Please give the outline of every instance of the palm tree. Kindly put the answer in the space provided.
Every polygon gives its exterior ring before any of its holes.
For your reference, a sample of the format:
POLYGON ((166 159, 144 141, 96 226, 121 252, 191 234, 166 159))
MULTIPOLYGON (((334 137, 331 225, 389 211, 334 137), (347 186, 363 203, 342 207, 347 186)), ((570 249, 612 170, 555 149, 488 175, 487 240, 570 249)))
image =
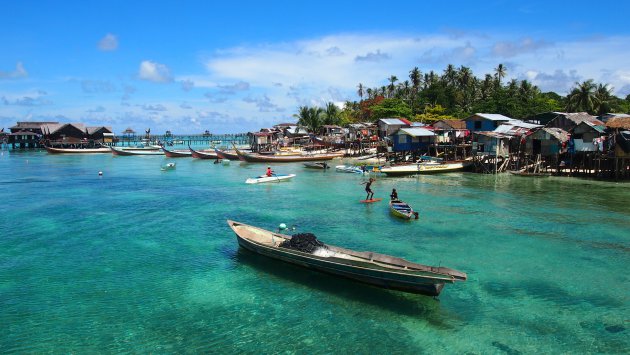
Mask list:
POLYGON ((414 67, 409 73, 409 77, 411 81, 412 87, 414 89, 414 93, 418 93, 417 92, 421 83, 422 78, 422 74, 418 67, 414 67))
POLYGON ((447 67, 444 71, 444 73, 443 78, 447 85, 454 85, 457 75, 456 69, 455 69, 454 65, 450 64, 449 63, 447 67))
POLYGON ((298 127, 301 126, 306 127, 311 131, 315 133, 319 130, 322 124, 322 117, 323 110, 319 107, 314 107, 302 106, 298 109, 299 113, 293 116, 298 118, 298 127))
POLYGON ((595 96, 597 100, 598 105, 596 110, 598 114, 604 114, 610 111, 611 106, 610 101, 612 97, 612 88, 608 88, 608 84, 598 84, 595 90, 595 96))
POLYGON ((324 114, 324 124, 332 125, 336 125, 339 124, 339 117, 340 111, 338 107, 332 102, 328 102, 325 109, 324 114))
POLYGON ((575 83, 576 87, 573 88, 568 96, 567 111, 572 112, 581 111, 585 111, 593 114, 599 102, 595 92, 597 85, 590 79, 581 83, 577 82, 575 83))
POLYGON ((507 72, 507 71, 504 65, 503 64, 499 64, 495 70, 495 76, 497 79, 498 86, 502 85, 501 84, 501 79, 506 76, 507 72))
POLYGON ((358 89, 357 94, 359 95, 360 99, 360 101, 363 101, 364 89, 364 87, 362 83, 359 83, 358 85, 358 89))
POLYGON ((388 89, 389 97, 393 97, 393 93, 395 89, 395 87, 394 83, 399 80, 398 79, 395 75, 392 75, 388 80, 390 83, 388 87, 388 89))

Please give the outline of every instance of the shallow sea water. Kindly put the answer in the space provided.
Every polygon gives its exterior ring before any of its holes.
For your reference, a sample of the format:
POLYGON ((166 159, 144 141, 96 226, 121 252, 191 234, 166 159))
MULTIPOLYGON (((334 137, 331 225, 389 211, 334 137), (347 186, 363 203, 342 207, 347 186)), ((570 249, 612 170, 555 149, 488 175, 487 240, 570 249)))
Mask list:
POLYGON ((385 201, 367 206, 357 202, 364 197, 361 175, 304 169, 301 164, 272 165, 276 173, 297 173, 292 181, 272 184, 245 185, 246 178, 264 173, 265 165, 233 162, 229 166, 185 158, 48 155, 44 152, 0 152, 0 325, 0 353, 200 353, 337 353, 386 354, 459 353, 625 353, 630 347, 630 279, 630 184, 550 177, 542 179, 504 175, 494 176, 464 173, 398 178, 377 177, 372 190, 385 201), (394 255, 425 264, 446 266, 469 273, 469 281, 447 285, 438 299, 384 290, 306 270, 240 250, 226 218, 274 230, 281 223, 297 226, 296 232, 312 232, 325 243, 394 255), (419 221, 401 221, 389 215, 386 200, 392 187, 421 214, 419 221), (159 167, 169 160, 177 163, 176 170, 163 172, 159 167))

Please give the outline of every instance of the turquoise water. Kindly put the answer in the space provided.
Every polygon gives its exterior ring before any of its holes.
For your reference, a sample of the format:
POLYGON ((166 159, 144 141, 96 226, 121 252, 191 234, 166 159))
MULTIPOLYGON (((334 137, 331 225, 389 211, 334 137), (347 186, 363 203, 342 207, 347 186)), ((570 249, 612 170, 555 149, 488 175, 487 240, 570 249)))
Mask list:
POLYGON ((273 165, 275 172, 298 174, 291 182, 246 186, 246 178, 263 173, 265 165, 234 162, 227 166, 185 158, 52 155, 2 151, 0 157, 0 194, 3 205, 0 220, 0 353, 197 353, 360 353, 364 354, 477 353, 625 353, 630 346, 630 284, 627 270, 630 263, 630 185, 553 177, 545 179, 471 174, 454 174, 401 178, 378 177, 373 186, 375 197, 387 198, 392 188, 421 213, 418 221, 402 221, 389 216, 386 201, 366 206, 357 202, 365 197, 360 175, 305 169, 299 164, 273 165), (353 249, 374 251, 399 256, 424 264, 448 266, 468 273, 469 281, 446 286, 438 299, 384 290, 294 267, 239 250, 226 218, 274 230, 281 223, 297 226, 297 232, 312 232, 325 242, 353 249), (162 172, 159 167, 169 160, 177 163, 177 170, 162 172))

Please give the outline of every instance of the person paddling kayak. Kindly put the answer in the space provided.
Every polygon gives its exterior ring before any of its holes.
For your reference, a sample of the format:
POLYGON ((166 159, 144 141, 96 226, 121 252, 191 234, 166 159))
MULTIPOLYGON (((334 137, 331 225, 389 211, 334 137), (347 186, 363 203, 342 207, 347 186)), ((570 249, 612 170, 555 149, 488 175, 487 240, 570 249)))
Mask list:
POLYGON ((266 175, 267 177, 271 177, 274 173, 271 169, 271 168, 269 165, 267 168, 266 175))
POLYGON ((373 178, 369 178, 369 181, 361 183, 366 185, 365 188, 366 193, 367 191, 367 195, 366 200, 368 200, 372 199, 374 194, 372 190, 371 189, 371 184, 376 180, 373 178))

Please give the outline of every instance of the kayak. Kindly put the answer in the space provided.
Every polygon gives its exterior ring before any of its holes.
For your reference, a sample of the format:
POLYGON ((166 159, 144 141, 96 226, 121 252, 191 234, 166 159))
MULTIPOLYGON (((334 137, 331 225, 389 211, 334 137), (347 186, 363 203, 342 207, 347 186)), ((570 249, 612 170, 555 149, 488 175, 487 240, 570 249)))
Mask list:
POLYGON ((248 184, 252 184, 270 182, 277 182, 290 179, 296 176, 296 174, 290 174, 286 175, 274 175, 270 177, 266 176, 267 175, 247 179, 246 182, 248 184))

